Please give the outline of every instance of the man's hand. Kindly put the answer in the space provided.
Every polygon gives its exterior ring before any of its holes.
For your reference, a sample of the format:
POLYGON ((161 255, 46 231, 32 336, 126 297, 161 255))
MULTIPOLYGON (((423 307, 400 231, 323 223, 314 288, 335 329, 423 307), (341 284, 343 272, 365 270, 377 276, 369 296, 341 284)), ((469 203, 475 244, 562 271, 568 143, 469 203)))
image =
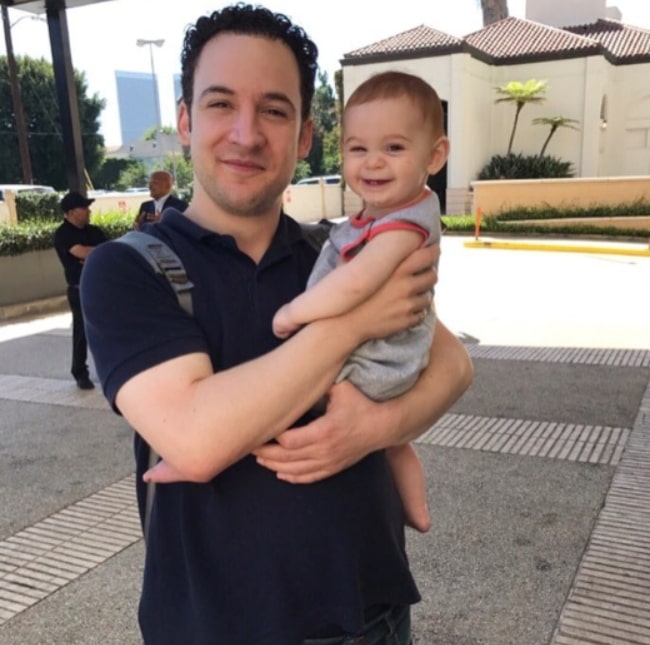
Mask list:
POLYGON ((148 483, 162 484, 165 483, 173 483, 185 481, 189 481, 189 479, 184 476, 172 466, 162 459, 154 466, 146 471, 143 475, 143 482, 148 483))
POLYGON ((254 451, 259 464, 277 473, 278 478, 291 483, 310 483, 327 478, 355 464, 371 452, 382 448, 380 426, 391 421, 379 413, 380 405, 367 398, 349 382, 344 381, 331 387, 326 414, 303 427, 288 430, 277 437, 277 443, 267 444, 254 451))
POLYGON ((282 339, 286 339, 299 329, 303 326, 302 325, 296 324, 291 320, 289 303, 287 303, 278 310, 274 316, 272 323, 273 332, 275 336, 282 339))

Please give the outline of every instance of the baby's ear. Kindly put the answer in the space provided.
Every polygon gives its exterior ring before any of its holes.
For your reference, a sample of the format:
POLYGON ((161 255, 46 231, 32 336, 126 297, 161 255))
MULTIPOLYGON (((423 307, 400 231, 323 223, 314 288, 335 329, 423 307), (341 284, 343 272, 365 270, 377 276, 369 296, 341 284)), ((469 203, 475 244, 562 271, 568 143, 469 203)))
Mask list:
POLYGON ((450 149, 450 144, 449 139, 445 136, 441 136, 434 142, 431 154, 430 162, 427 168, 429 174, 434 175, 443 167, 447 160, 450 149))

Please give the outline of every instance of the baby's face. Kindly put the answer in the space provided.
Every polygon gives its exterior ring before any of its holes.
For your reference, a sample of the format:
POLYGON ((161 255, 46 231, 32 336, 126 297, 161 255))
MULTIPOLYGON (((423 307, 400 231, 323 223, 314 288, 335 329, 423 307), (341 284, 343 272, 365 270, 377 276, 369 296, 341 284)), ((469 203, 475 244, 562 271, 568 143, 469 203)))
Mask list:
POLYGON ((418 198, 426 182, 428 174, 435 174, 444 164, 446 157, 446 143, 442 151, 439 144, 443 138, 435 135, 414 104, 406 97, 386 99, 380 99, 346 108, 343 124, 343 154, 345 179, 350 188, 364 200, 366 215, 380 216, 399 208, 418 198))

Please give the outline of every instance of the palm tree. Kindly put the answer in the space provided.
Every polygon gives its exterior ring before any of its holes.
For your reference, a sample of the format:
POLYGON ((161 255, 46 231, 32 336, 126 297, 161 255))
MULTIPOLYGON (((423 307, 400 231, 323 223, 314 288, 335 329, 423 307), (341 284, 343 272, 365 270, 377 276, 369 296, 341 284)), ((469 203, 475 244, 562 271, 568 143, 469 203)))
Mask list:
POLYGON ((483 15, 483 25, 486 26, 505 18, 509 15, 508 11, 507 0, 481 0, 480 2, 483 15))
POLYGON ((496 100, 497 103, 502 102, 514 102, 516 105, 516 110, 515 117, 510 137, 507 154, 511 154, 512 147, 520 113, 524 106, 529 103, 542 103, 545 99, 542 95, 547 90, 547 81, 532 79, 523 82, 517 81, 512 81, 503 86, 495 88, 503 97, 496 100))
POLYGON ((536 118, 531 122, 536 125, 543 125, 550 126, 550 131, 543 145, 539 154, 540 158, 544 156, 545 151, 551 139, 557 130, 562 127, 569 128, 575 130, 580 130, 572 124, 578 124, 580 122, 577 120, 562 116, 555 116, 553 117, 542 117, 536 118))

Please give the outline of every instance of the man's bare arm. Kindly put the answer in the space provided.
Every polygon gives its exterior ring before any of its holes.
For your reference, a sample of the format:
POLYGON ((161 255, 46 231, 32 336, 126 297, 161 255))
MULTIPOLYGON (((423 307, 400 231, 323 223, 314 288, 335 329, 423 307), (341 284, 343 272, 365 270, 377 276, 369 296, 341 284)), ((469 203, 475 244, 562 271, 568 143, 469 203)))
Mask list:
POLYGON ((154 449, 176 470, 191 481, 206 481, 287 428, 327 390, 344 361, 357 345, 369 338, 382 337, 417 322, 420 310, 430 302, 425 292, 434 284, 436 274, 431 270, 412 275, 430 263, 435 250, 421 249, 402 264, 395 277, 369 301, 346 316, 317 322, 307 327, 272 352, 242 365, 214 374, 207 354, 194 354, 173 359, 143 372, 126 382, 118 393, 116 403, 123 415, 154 449))

